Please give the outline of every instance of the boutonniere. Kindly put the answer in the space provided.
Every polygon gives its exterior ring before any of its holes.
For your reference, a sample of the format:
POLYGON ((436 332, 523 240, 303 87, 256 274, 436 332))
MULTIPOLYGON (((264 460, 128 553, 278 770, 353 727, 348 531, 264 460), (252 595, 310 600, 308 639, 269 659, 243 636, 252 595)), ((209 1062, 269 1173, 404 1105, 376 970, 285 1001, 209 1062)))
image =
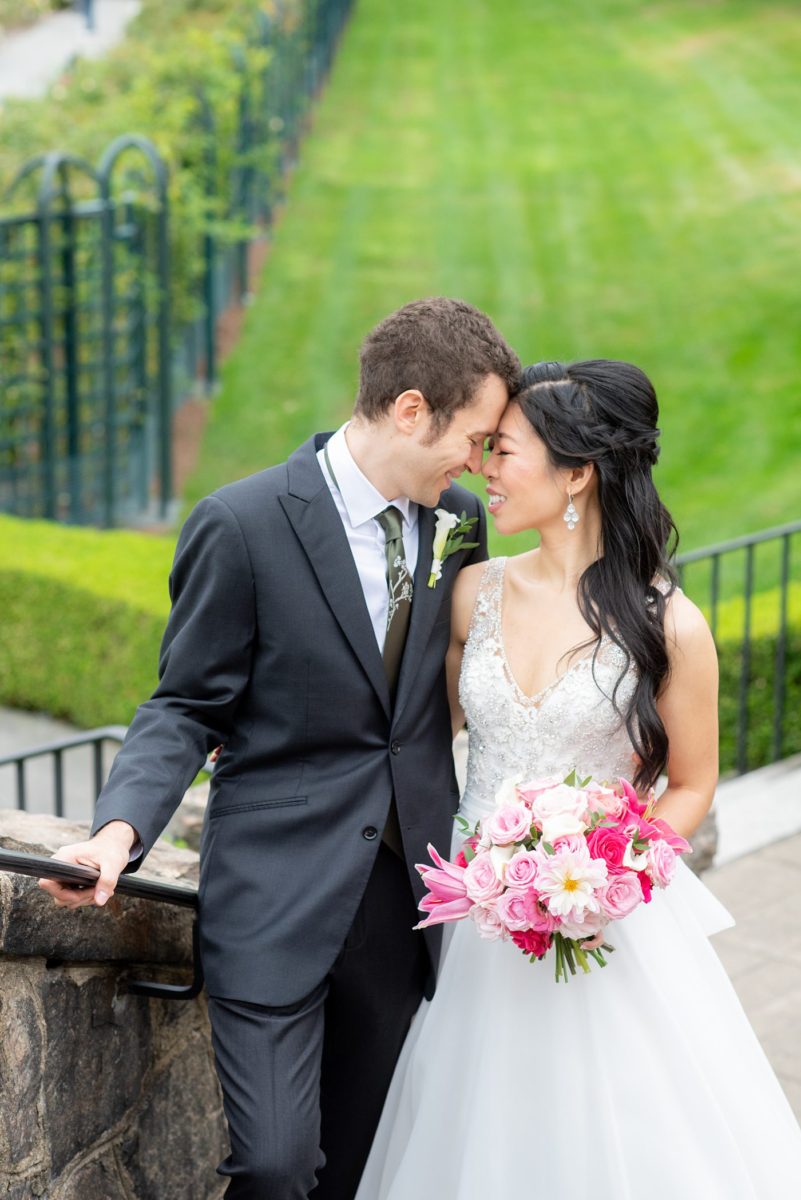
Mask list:
POLYGON ((465 535, 469 534, 473 525, 477 523, 478 517, 468 518, 465 511, 459 516, 441 508, 436 510, 436 524, 433 543, 433 555, 428 584, 428 588, 434 588, 442 573, 442 564, 447 557, 461 549, 471 549, 477 547, 478 543, 464 542, 465 535))

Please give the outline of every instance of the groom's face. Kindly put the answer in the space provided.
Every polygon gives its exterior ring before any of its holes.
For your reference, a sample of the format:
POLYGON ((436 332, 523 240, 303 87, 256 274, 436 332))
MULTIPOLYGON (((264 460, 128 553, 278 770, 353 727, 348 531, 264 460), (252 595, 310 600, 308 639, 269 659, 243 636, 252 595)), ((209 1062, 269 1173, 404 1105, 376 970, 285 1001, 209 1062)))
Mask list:
POLYGON ((413 500, 428 507, 436 505, 442 493, 465 470, 476 473, 481 471, 485 443, 495 432, 508 402, 508 392, 505 384, 497 375, 488 375, 477 388, 470 403, 456 411, 450 423, 442 432, 438 432, 432 416, 427 412, 414 445, 414 452, 409 461, 406 494, 413 500))

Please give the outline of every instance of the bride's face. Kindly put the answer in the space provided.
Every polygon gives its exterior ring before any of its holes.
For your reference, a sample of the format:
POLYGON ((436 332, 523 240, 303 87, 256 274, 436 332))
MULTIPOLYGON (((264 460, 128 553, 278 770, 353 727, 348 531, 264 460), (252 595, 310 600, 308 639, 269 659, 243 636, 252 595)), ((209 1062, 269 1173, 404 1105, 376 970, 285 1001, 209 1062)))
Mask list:
POLYGON ((569 472, 560 471, 551 463, 544 443, 534 431, 516 403, 512 402, 508 406, 491 441, 491 451, 481 470, 488 482, 489 509, 501 534, 510 534, 531 529, 541 530, 550 525, 563 526, 563 514, 566 507, 569 472))

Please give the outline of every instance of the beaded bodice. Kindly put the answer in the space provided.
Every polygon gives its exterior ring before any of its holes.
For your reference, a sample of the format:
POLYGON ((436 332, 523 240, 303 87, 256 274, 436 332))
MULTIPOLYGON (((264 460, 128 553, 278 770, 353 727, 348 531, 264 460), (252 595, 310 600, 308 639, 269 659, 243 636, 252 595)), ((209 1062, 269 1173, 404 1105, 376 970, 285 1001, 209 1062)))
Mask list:
MULTIPOLYGON (((518 775, 525 779, 556 774, 564 776, 574 767, 600 781, 624 776, 630 779, 634 772, 634 751, 624 723, 610 698, 625 666, 625 653, 608 638, 603 638, 594 662, 591 650, 542 691, 530 698, 520 689, 511 672, 503 644, 501 619, 506 558, 495 558, 487 564, 480 585, 466 643, 459 685, 460 698, 467 720, 469 743, 466 787, 459 812, 472 824, 493 806, 495 794, 503 779, 518 775)), ((615 695, 619 710, 625 712, 636 682, 635 669, 630 666, 615 695)))

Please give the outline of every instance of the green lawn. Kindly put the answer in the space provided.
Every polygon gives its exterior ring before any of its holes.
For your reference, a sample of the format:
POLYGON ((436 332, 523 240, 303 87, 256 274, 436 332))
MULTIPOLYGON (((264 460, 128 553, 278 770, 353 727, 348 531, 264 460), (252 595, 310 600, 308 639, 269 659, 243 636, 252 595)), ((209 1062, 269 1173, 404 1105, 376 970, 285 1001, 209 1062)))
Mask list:
POLYGON ((439 293, 463 296, 488 311, 527 361, 542 358, 629 357, 651 373, 661 398, 664 433, 659 485, 679 524, 685 549, 799 516, 797 465, 801 444, 799 281, 801 265, 801 10, 766 0, 648 3, 638 0, 403 0, 359 0, 297 170, 243 339, 228 362, 187 502, 224 482, 279 460, 313 429, 331 427, 348 413, 355 389, 357 347, 362 334, 387 311, 416 296, 439 293))

